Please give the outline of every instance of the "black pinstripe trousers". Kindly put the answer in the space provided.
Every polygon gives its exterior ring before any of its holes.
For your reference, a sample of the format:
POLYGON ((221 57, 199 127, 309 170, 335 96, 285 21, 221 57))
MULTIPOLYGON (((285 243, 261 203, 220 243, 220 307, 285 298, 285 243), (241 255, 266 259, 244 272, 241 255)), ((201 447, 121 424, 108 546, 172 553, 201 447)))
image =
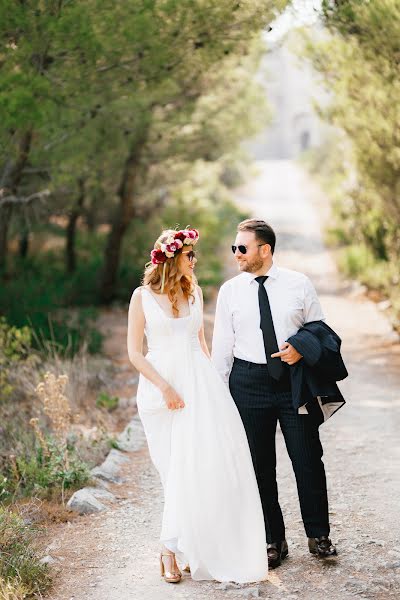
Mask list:
POLYGON ((278 491, 276 477, 276 457, 275 438, 277 423, 279 421, 296 479, 302 517, 307 537, 318 537, 329 534, 328 504, 325 471, 322 459, 323 451, 318 432, 319 422, 310 414, 298 414, 292 404, 289 371, 279 384, 269 376, 266 365, 259 365, 235 359, 230 376, 229 387, 243 422, 248 439, 263 507, 267 542, 278 542, 285 539, 285 526, 278 498, 278 491))

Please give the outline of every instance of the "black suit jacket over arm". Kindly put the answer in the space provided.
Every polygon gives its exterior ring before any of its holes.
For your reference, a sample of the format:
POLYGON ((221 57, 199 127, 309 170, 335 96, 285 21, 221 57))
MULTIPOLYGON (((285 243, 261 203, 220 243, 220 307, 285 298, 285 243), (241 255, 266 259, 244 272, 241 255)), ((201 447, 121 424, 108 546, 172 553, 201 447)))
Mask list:
POLYGON ((336 382, 347 377, 348 373, 340 353, 341 341, 340 337, 323 321, 313 321, 300 328, 298 332, 286 340, 304 357, 290 368, 293 405, 297 411, 301 406, 306 405, 307 410, 317 408, 321 414, 321 422, 328 418, 344 405, 345 401, 338 387, 336 382), (310 402, 316 405, 311 407, 310 402))

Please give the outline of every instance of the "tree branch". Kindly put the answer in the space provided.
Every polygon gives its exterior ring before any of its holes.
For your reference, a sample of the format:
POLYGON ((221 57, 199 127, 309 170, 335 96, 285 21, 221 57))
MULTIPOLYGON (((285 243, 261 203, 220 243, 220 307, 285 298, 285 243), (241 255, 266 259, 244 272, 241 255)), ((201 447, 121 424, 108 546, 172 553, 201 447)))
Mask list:
POLYGON ((37 200, 41 201, 50 196, 50 190, 43 190, 30 195, 25 197, 17 196, 13 195, 9 195, 2 198, 3 189, 0 189, 0 209, 8 205, 27 205, 37 200))

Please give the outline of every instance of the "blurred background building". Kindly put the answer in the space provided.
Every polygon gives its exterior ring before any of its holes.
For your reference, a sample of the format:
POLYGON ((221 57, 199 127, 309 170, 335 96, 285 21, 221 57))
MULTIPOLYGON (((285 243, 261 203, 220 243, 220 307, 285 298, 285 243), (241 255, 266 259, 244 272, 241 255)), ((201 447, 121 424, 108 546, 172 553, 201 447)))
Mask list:
POLYGON ((321 145, 327 126, 319 118, 315 109, 315 101, 324 103, 326 93, 319 87, 316 75, 305 58, 296 54, 295 34, 288 34, 285 38, 269 44, 269 49, 263 60, 260 76, 265 87, 272 113, 272 120, 268 126, 262 130, 258 136, 251 141, 247 147, 256 160, 281 159, 290 159, 297 158, 302 151, 321 145))

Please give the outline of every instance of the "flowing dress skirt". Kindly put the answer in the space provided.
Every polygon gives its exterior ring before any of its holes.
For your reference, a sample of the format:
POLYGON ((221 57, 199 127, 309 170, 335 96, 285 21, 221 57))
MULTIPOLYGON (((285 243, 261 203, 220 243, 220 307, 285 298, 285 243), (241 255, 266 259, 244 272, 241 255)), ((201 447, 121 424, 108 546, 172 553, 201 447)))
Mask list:
POLYGON ((264 580, 267 576, 267 556, 263 514, 247 439, 239 414, 227 387, 197 342, 193 341, 177 348, 172 347, 169 353, 164 350, 151 350, 146 357, 164 378, 172 385, 185 401, 185 409, 172 411, 168 409, 159 390, 147 379, 140 377, 137 399, 139 414, 144 427, 152 460, 161 477, 165 500, 160 539, 162 543, 190 565, 192 578, 196 580, 211 579, 241 583, 264 580))

